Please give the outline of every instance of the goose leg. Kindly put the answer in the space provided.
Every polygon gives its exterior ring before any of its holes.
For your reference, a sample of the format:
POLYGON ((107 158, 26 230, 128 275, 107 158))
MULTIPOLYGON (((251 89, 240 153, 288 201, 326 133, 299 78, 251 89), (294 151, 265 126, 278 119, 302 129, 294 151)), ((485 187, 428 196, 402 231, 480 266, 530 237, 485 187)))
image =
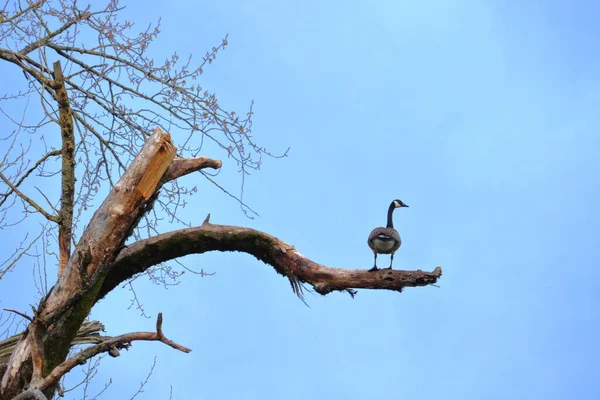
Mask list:
POLYGON ((391 254, 391 258, 390 265, 387 269, 391 270, 392 268, 393 261, 394 255, 393 251, 391 254))
POLYGON ((369 270, 369 272, 373 272, 378 270, 377 265, 376 267, 376 262, 377 254, 378 253, 374 252, 374 267, 369 270))

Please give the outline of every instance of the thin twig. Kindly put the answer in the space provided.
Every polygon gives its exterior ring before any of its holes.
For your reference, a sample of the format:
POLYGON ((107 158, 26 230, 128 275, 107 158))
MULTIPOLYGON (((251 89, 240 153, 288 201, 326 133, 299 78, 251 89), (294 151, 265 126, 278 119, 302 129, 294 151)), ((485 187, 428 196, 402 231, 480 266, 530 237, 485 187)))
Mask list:
POLYGON ((49 220, 58 223, 59 219, 58 217, 50 214, 46 211, 34 201, 21 192, 18 188, 14 185, 0 172, 0 179, 12 189, 14 193, 15 193, 24 201, 49 220))
POLYGON ((14 313, 30 321, 31 322, 33 322, 33 319, 27 315, 16 310, 7 308, 3 308, 3 310, 14 313))

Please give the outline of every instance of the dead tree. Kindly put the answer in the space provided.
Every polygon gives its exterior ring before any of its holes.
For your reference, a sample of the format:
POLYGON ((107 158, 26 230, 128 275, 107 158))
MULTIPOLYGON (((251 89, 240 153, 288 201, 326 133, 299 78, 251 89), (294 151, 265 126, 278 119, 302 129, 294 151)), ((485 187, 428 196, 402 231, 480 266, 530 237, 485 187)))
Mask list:
MULTIPOLYGON (((24 332, 5 345, 0 365, 0 399, 53 397, 60 378, 80 363, 103 352, 113 354, 137 340, 159 341, 185 353, 190 350, 164 336, 160 313, 153 332, 139 332, 101 338, 73 356, 68 354, 95 303, 123 282, 184 255, 212 251, 240 251, 256 256, 288 279, 295 293, 300 296, 306 284, 322 295, 335 291, 346 291, 354 295, 357 288, 395 290, 432 284, 442 275, 439 267, 432 272, 383 270, 378 272, 332 268, 316 263, 280 239, 255 229, 211 224, 208 217, 202 225, 163 233, 158 232, 157 213, 177 219, 176 210, 185 196, 196 191, 179 185, 177 179, 195 172, 217 184, 204 170, 222 168, 220 160, 199 156, 204 151, 216 154, 222 151, 240 170, 242 179, 250 169, 259 169, 262 156, 272 156, 266 149, 256 144, 251 136, 252 109, 243 117, 219 107, 216 97, 194 82, 227 44, 226 40, 206 54, 199 67, 191 67, 191 58, 182 64, 176 55, 158 65, 148 54, 148 46, 158 35, 158 28, 151 28, 132 36, 131 23, 118 20, 119 3, 112 1, 103 10, 80 9, 75 1, 24 1, 0 13, 0 37, 7 47, 0 49, 0 59, 21 70, 27 80, 25 91, 1 95, 2 102, 39 99, 41 116, 26 112, 22 118, 11 118, 16 129, 3 135, 6 143, 0 164, 0 223, 4 229, 13 225, 18 206, 26 217, 42 221, 42 234, 26 241, 0 268, 0 278, 15 267, 36 241, 56 237, 56 243, 45 243, 50 250, 55 245, 57 278, 50 290, 44 291, 32 317, 19 312, 29 322, 24 332), (31 178, 55 180, 61 186, 60 199, 50 199, 42 192, 31 192, 31 178), (102 204, 88 220, 85 230, 78 227, 91 203, 101 190, 100 186, 110 188, 102 204), (44 137, 45 146, 24 147, 23 131, 44 137), (96 41, 83 45, 80 38, 84 29, 88 40, 93 32, 96 41), (125 102, 133 98, 146 103, 134 109, 125 102), (26 152, 37 153, 33 163, 23 157, 26 152), (178 134, 175 140, 167 132, 169 127, 178 134)), ((245 212, 251 212, 239 196, 240 205, 245 212)))

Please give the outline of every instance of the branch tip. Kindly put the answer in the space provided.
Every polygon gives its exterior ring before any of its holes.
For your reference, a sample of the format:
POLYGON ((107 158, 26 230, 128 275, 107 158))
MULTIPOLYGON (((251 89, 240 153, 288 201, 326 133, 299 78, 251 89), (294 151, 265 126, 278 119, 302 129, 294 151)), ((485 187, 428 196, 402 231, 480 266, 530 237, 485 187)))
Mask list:
POLYGON ((159 312, 157 317, 156 328, 157 334, 160 340, 166 339, 162 331, 162 327, 163 317, 162 312, 159 312))

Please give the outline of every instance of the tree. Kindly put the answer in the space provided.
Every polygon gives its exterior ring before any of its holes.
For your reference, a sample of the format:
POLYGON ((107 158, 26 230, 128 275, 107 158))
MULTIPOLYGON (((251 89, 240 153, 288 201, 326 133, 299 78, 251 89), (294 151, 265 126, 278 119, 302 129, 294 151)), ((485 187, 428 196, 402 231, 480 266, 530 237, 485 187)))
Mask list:
POLYGON ((21 245, 0 267, 0 278, 18 265, 36 241, 42 240, 48 257, 56 254, 57 278, 51 290, 40 289, 41 298, 31 317, 18 310, 11 310, 29 321, 23 333, 0 346, 0 399, 53 397, 60 378, 81 362, 105 351, 114 356, 136 340, 160 341, 183 352, 190 350, 164 337, 160 314, 154 332, 131 333, 104 339, 70 356, 71 347, 90 329, 86 319, 94 305, 116 287, 145 272, 155 279, 176 279, 178 274, 165 263, 185 255, 210 251, 240 251, 256 256, 289 280, 293 290, 301 299, 306 286, 323 295, 343 290, 354 296, 356 288, 396 290, 435 283, 442 273, 439 267, 432 272, 350 270, 326 267, 307 258, 279 238, 250 228, 215 225, 207 217, 203 225, 162 233, 161 215, 178 222, 177 211, 197 189, 184 187, 177 179, 196 172, 229 194, 205 169, 219 170, 223 162, 201 155, 224 156, 239 168, 242 188, 238 200, 244 213, 253 213, 242 199, 244 178, 249 171, 259 169, 262 156, 278 157, 255 142, 252 133, 252 106, 244 116, 221 108, 216 97, 197 83, 204 69, 227 46, 227 38, 207 52, 199 66, 193 66, 191 57, 182 62, 176 53, 161 63, 154 62, 148 47, 159 34, 158 25, 133 35, 131 22, 119 20, 119 3, 113 0, 103 9, 80 8, 74 0, 18 2, 0 13, 1 59, 24 74, 24 89, 16 93, 1 93, 4 111, 8 102, 25 107, 22 116, 4 114, 15 125, 12 131, 3 134, 4 144, 0 172, 0 228, 8 229, 26 220, 40 222, 41 230, 26 236, 21 245), (35 180, 61 188, 56 198, 36 189, 35 180), (26 107, 33 101, 40 100, 40 108, 33 113, 26 107), (92 209, 93 200, 106 196, 100 207, 92 209))

